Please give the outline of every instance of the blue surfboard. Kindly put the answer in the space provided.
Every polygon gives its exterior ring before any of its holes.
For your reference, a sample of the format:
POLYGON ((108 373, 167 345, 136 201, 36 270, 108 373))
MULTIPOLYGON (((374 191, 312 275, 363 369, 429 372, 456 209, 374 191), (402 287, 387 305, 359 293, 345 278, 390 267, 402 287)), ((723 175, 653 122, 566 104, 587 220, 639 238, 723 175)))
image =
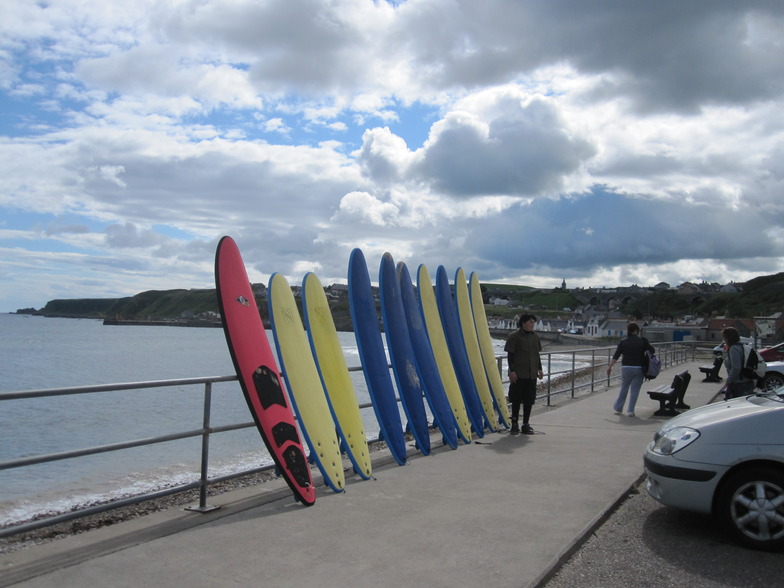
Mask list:
POLYGON ((354 331, 364 375, 383 439, 386 443, 394 459, 401 465, 405 465, 407 457, 407 449, 395 392, 390 373, 379 325, 379 320, 365 257, 360 249, 354 249, 350 256, 348 272, 349 302, 354 331))
POLYGON ((467 411, 475 433, 482 438, 484 434, 485 424, 488 420, 484 412, 474 380, 465 346, 456 308, 449 285, 449 281, 444 267, 439 265, 436 276, 436 298, 447 343, 466 406, 467 411))
POLYGON ((452 449, 457 449, 457 439, 456 422, 444 388, 425 326, 418 304, 410 274, 406 265, 400 261, 397 266, 397 275, 400 286, 402 301, 412 349, 418 376, 423 386, 424 392, 437 426, 441 431, 445 441, 452 449))
POLYGON ((427 417, 424 404, 423 388, 418 375, 401 296, 400 288, 396 273, 395 263, 390 253, 385 253, 382 258, 379 273, 379 287, 384 329, 396 383, 409 426, 416 440, 417 447, 425 456, 430 454, 430 436, 427 417))

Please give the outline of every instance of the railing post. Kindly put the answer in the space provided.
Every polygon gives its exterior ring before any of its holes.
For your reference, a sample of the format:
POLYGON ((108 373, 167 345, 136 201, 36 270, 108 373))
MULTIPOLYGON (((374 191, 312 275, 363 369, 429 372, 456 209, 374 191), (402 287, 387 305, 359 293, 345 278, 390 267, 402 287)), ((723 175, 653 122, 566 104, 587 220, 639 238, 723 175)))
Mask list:
POLYGON ((575 384, 576 376, 575 372, 576 358, 576 351, 572 351, 572 364, 571 368, 572 372, 571 377, 571 398, 574 399, 575 395, 575 384))
POLYGON ((219 506, 207 505, 208 474, 209 466, 209 447, 210 425, 212 382, 206 382, 204 393, 203 422, 202 447, 201 458, 201 469, 199 485, 199 505, 195 507, 188 507, 184 510, 194 511, 204 513, 219 509, 219 506))
POLYGON ((551 388, 552 376, 551 378, 552 370, 552 354, 548 352, 548 367, 547 371, 548 375, 547 386, 547 406, 551 406, 551 388))
POLYGON ((595 349, 592 349, 591 354, 591 393, 595 392, 595 376, 596 358, 596 354, 595 349))

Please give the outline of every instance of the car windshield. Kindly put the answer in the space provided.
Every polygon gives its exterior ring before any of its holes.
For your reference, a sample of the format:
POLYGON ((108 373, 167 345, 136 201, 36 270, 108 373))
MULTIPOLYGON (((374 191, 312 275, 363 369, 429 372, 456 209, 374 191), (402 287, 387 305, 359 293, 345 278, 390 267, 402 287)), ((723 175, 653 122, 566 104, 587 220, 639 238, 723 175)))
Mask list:
POLYGON ((784 402, 784 386, 779 386, 781 387, 770 389, 771 390, 758 389, 756 395, 768 398, 780 402, 784 402))

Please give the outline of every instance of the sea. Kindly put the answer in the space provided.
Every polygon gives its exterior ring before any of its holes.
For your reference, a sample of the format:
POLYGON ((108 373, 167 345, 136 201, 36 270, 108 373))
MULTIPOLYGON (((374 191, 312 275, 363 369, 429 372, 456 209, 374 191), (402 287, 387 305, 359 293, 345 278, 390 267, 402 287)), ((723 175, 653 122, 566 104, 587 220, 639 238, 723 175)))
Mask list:
MULTIPOLYGON (((101 320, 54 318, 0 313, 0 393, 105 384, 233 375, 234 371, 222 329, 155 326, 104 325, 101 320)), ((194 385, 0 401, 0 462, 199 429, 202 425, 204 385, 194 385)), ((200 475, 201 438, 194 438, 29 466, 0 470, 0 527, 81 507, 197 481, 200 475)), ((255 427, 244 429, 210 435, 210 477, 217 477, 273 463, 255 427)), ((252 421, 238 382, 213 383, 211 411, 212 427, 252 421)), ((361 365, 353 333, 338 333, 348 367, 361 365)), ((362 371, 350 372, 359 404, 371 402, 362 371)), ((379 428, 372 407, 361 410, 368 439, 377 439, 379 428)), ((503 352, 503 341, 496 340, 496 353, 503 352)))

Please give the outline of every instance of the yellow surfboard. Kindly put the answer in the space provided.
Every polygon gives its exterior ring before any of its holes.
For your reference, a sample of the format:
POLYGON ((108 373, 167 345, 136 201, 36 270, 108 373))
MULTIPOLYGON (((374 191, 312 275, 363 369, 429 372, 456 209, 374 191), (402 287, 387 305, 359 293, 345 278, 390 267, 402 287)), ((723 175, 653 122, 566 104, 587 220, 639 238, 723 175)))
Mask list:
POLYGON ((344 443, 344 447, 357 473, 364 479, 368 479, 373 475, 367 440, 358 402, 338 336, 327 298, 321 283, 315 273, 308 273, 303 280, 303 311, 311 348, 322 380, 332 414, 344 443))
POLYGON ((510 417, 503 382, 497 365, 482 296, 480 284, 477 273, 473 271, 470 276, 470 297, 476 331, 484 365, 494 399, 504 425, 509 427, 510 417))
POLYGON ((426 327, 438 368, 439 373, 457 424, 458 433, 465 443, 470 444, 472 440, 471 426, 457 378, 452 363, 443 329, 431 280, 426 265, 420 265, 418 269, 417 286, 421 307, 425 320, 426 327))
POLYGON ((455 294, 460 322, 466 350, 468 354, 471 369, 474 379, 485 414, 490 421, 491 428, 495 430, 498 426, 493 400, 480 348, 464 271, 462 268, 458 268, 455 278, 455 294))
POLYGON ((345 489, 344 469, 334 422, 290 284, 281 274, 275 272, 270 279, 268 291, 268 304, 278 355, 290 395, 299 420, 303 435, 311 451, 310 455, 320 469, 326 483, 337 493, 345 489))

